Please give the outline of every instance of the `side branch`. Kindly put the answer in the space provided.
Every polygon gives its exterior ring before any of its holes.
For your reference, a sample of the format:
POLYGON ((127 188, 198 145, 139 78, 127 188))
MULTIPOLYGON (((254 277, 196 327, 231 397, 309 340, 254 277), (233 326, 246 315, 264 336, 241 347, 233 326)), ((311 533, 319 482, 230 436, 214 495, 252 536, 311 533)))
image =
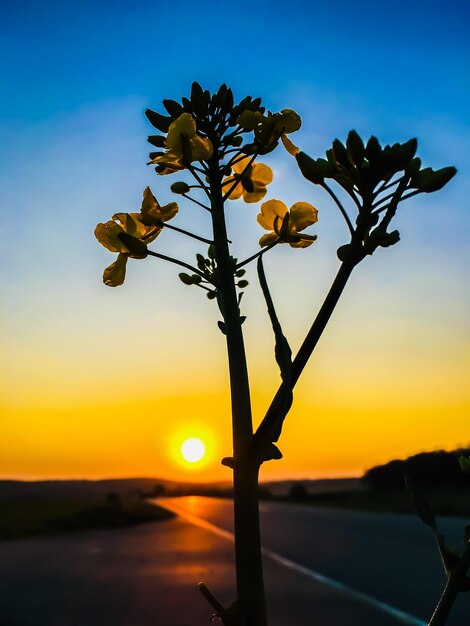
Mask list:
POLYGON ((147 255, 164 260, 180 266, 185 268, 194 273, 202 277, 203 279, 217 287, 217 285, 212 281, 202 272, 198 270, 198 269, 187 263, 160 253, 152 252, 154 251, 147 250, 147 255))
POLYGON ((266 414, 253 437, 255 450, 263 450, 268 443, 277 441, 280 435, 285 415, 282 411, 285 404, 286 395, 291 393, 320 338, 351 274, 356 264, 355 262, 343 262, 327 295, 306 337, 292 363, 291 374, 289 384, 282 382, 266 414))

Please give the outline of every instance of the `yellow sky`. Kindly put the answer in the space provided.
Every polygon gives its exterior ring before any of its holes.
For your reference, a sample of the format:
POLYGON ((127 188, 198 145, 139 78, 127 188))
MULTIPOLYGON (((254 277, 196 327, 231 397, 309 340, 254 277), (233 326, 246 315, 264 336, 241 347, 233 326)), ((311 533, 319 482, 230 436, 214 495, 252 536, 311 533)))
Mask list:
MULTIPOLYGON (((228 385, 223 336, 215 329, 216 311, 197 291, 175 283, 176 300, 183 304, 179 309, 171 305, 171 316, 165 306, 142 313, 125 310, 121 316, 112 298, 120 302, 135 299, 137 288, 103 291, 109 317, 75 328, 58 314, 53 321, 26 330, 11 352, 3 377, 0 476, 23 478, 156 476, 186 480, 228 480, 230 470, 220 465, 220 458, 231 453, 228 385), (196 435, 208 444, 205 461, 193 465, 182 462, 179 449, 183 440, 196 435)), ((470 443, 466 378, 467 356, 460 324, 440 325, 437 305, 427 318, 416 318, 423 303, 415 300, 410 315, 385 314, 393 298, 379 293, 365 307, 357 292, 369 288, 359 276, 352 282, 296 391, 294 408, 288 416, 280 444, 285 459, 265 464, 262 474, 264 479, 356 475, 371 465, 418 451, 470 443)), ((246 309, 249 315, 245 330, 252 381, 254 416, 258 421, 278 383, 278 374, 272 359, 272 333, 253 279, 252 292, 247 294, 246 309)), ((312 298, 305 294, 305 306, 293 307, 294 315, 289 318, 293 347, 300 341, 301 329, 307 326, 312 298)), ((152 298, 142 293, 141 301, 144 311, 152 298)), ((282 302, 281 313, 292 307, 292 302, 282 302)), ((88 311, 94 310, 94 300, 90 298, 88 311)))

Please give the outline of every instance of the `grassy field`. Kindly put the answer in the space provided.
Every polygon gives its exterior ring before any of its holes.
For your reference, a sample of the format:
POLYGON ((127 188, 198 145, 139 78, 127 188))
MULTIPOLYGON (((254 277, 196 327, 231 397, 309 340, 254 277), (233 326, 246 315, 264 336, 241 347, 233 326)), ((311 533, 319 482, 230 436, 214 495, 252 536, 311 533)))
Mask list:
MULTIPOLYGON (((361 511, 380 512, 414 513, 410 495, 406 490, 385 490, 356 489, 350 490, 305 495, 306 497, 297 498, 287 497, 278 499, 293 502, 300 502, 311 505, 344 508, 361 511)), ((440 488, 436 489, 423 491, 432 511, 437 515, 465 517, 470 519, 470 491, 466 489, 450 489, 440 488)))
POLYGON ((20 538, 33 535, 72 531, 86 530, 98 528, 119 528, 147 522, 152 522, 172 518, 174 514, 154 504, 138 498, 127 498, 115 502, 99 501, 93 499, 73 500, 49 500, 23 499, 4 501, 0 502, 0 540, 20 538))

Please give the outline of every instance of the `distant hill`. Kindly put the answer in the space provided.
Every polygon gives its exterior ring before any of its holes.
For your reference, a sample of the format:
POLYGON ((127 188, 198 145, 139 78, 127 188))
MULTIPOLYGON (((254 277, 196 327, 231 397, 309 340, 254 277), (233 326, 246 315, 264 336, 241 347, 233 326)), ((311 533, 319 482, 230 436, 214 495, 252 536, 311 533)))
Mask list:
MULTIPOLYGON (((199 495, 229 497, 233 490, 229 482, 197 483, 172 481, 167 479, 151 478, 127 478, 123 479, 89 480, 60 480, 34 481, 0 480, 0 501, 19 499, 74 499, 85 498, 102 499, 114 493, 124 496, 143 495, 141 496, 178 495, 199 495)), ((291 480, 265 482, 260 485, 261 497, 267 497, 271 495, 275 497, 288 495, 293 485, 302 484, 309 494, 314 494, 355 489, 360 486, 360 479, 352 478, 351 479, 291 480)))

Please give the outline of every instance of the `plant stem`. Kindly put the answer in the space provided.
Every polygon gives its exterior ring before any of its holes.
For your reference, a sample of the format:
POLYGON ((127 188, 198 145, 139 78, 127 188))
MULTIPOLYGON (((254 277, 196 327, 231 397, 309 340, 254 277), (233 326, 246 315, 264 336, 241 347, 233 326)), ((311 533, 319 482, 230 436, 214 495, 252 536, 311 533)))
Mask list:
POLYGON ((253 434, 250 393, 246 357, 231 257, 228 244, 224 210, 224 198, 222 192, 222 175, 217 158, 212 158, 209 164, 210 170, 209 177, 213 227, 217 263, 227 344, 231 394, 234 464, 234 511, 235 549, 237 592, 240 617, 240 626, 267 626, 261 553, 258 501, 258 480, 259 464, 250 461, 248 453, 252 443, 253 434))
POLYGON ((264 248, 236 265, 236 269, 240 269, 241 268, 252 261, 256 259, 264 254, 280 242, 276 241, 275 242, 264 248))
MULTIPOLYGON (((355 265, 351 262, 343 262, 327 295, 312 325, 292 363, 292 368, 290 384, 293 389, 319 340, 329 320, 355 265)), ((259 449, 265 444, 278 440, 282 424, 277 419, 278 412, 284 401, 287 389, 286 384, 282 382, 266 414, 254 435, 255 446, 259 449)))
POLYGON ((448 573, 447 582, 438 604, 429 622, 428 626, 445 626, 453 606, 458 595, 462 590, 463 585, 466 579, 467 572, 470 567, 470 546, 468 546, 465 551, 456 567, 448 573))
POLYGON ((164 227, 192 238, 207 244, 210 245, 214 242, 205 238, 197 235, 186 230, 172 225, 170 224, 164 223, 164 227))
POLYGON ((452 583, 451 577, 449 577, 438 604, 429 622, 428 626, 444 626, 450 614, 452 608, 458 595, 459 591, 456 585, 452 583))
POLYGON ((148 250, 147 253, 150 256, 164 260, 183 267, 200 276, 205 280, 209 282, 212 282, 206 275, 196 268, 189 264, 174 258, 166 255, 148 250))

